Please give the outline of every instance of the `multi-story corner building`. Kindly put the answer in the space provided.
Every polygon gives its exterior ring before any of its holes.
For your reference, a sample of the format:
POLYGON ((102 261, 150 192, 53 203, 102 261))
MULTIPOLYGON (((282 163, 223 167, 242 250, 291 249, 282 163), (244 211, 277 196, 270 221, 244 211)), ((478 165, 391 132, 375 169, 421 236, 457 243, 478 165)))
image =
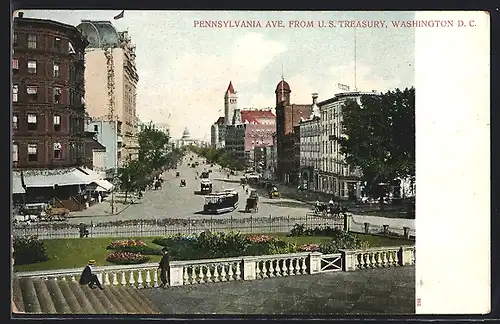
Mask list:
POLYGON ((92 119, 97 119, 105 121, 116 121, 121 123, 122 127, 121 131, 124 145, 121 160, 138 157, 136 105, 137 84, 139 80, 135 60, 135 47, 132 43, 128 32, 118 32, 109 21, 97 21, 83 20, 77 27, 90 43, 86 49, 85 92, 85 100, 88 112, 92 119))
POLYGON ((311 113, 311 104, 302 105, 304 104, 290 104, 290 95, 291 91, 290 86, 283 78, 278 84, 275 91, 276 97, 276 126, 277 162, 276 175, 279 180, 292 184, 298 184, 299 178, 299 167, 300 161, 296 159, 294 143, 298 139, 294 134, 294 127, 299 125, 299 122, 309 117, 311 113))
POLYGON ((319 142, 321 159, 320 159, 317 183, 317 187, 319 191, 332 194, 343 199, 353 199, 361 196, 361 186, 360 182, 361 172, 359 169, 347 164, 344 157, 340 152, 340 146, 334 137, 339 137, 342 133, 342 110, 346 100, 356 100, 361 106, 361 96, 366 95, 377 96, 378 94, 374 92, 348 92, 337 94, 333 97, 319 103, 321 115, 319 124, 320 130, 319 142))
POLYGON ((13 29, 13 58, 12 65, 13 81, 12 90, 13 112, 13 169, 70 167, 82 165, 85 154, 84 147, 84 125, 85 121, 84 88, 84 51, 88 43, 75 27, 54 21, 15 17, 13 29))
POLYGON ((309 119, 300 122, 300 184, 302 188, 309 190, 316 191, 318 188, 318 172, 321 159, 320 144, 320 118, 321 116, 319 107, 317 103, 318 94, 313 92, 312 96, 313 100, 312 113, 309 119))
POLYGON ((226 130, 225 117, 219 117, 217 121, 212 125, 211 126, 211 142, 210 144, 212 148, 217 148, 215 149, 223 148, 225 144, 225 132, 226 130))
POLYGON ((15 201, 18 194, 25 194, 23 202, 49 202, 57 206, 63 206, 72 210, 79 210, 85 207, 84 201, 93 193, 88 191, 86 186, 99 178, 96 174, 85 168, 85 124, 86 114, 84 77, 85 73, 85 48, 89 43, 76 27, 54 21, 26 18, 20 12, 13 25, 13 56, 12 67, 13 79, 12 90, 13 112, 13 191, 15 201))

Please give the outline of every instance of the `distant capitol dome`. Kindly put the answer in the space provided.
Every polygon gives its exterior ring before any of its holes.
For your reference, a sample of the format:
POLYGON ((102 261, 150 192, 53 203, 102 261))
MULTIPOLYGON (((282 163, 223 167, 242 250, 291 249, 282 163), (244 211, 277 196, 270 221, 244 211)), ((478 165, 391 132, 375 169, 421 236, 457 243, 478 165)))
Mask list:
POLYGON ((187 128, 188 127, 186 127, 183 133, 182 138, 185 139, 190 137, 190 134, 187 128))

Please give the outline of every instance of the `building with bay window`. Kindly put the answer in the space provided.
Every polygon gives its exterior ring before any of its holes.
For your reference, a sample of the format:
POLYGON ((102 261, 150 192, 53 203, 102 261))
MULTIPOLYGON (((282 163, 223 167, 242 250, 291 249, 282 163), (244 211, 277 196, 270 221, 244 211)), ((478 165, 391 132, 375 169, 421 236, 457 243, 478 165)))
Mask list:
POLYGON ((13 196, 25 194, 24 201, 58 201, 61 205, 73 209, 81 209, 86 190, 85 186, 92 183, 96 175, 86 171, 84 167, 85 155, 85 90, 84 86, 85 52, 88 42, 77 29, 73 26, 50 20, 26 18, 21 11, 13 23, 12 86, 12 105, 13 109, 12 122, 13 146, 12 150, 13 170, 13 196), (66 206, 63 201, 73 202, 80 206, 66 206))

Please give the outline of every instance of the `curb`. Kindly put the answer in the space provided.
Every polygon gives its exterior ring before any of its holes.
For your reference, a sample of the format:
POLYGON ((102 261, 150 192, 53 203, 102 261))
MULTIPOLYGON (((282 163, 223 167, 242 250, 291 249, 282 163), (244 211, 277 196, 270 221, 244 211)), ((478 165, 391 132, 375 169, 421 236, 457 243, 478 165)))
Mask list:
POLYGON ((111 216, 115 216, 120 214, 131 206, 132 206, 132 204, 128 204, 122 209, 120 211, 113 214, 105 214, 87 215, 69 216, 66 218, 70 219, 83 218, 98 217, 111 216))

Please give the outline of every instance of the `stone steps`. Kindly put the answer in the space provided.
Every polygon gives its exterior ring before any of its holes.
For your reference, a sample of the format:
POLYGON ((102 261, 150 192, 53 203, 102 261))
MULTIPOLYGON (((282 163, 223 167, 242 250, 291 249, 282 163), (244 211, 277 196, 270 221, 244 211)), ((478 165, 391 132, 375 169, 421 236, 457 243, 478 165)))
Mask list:
POLYGON ((12 282, 13 300, 14 305, 18 313, 47 314, 155 314, 159 313, 157 309, 141 290, 133 287, 113 286, 105 286, 103 291, 97 288, 92 289, 85 285, 81 285, 76 282, 70 282, 61 280, 34 278, 20 278, 14 277, 12 282))

